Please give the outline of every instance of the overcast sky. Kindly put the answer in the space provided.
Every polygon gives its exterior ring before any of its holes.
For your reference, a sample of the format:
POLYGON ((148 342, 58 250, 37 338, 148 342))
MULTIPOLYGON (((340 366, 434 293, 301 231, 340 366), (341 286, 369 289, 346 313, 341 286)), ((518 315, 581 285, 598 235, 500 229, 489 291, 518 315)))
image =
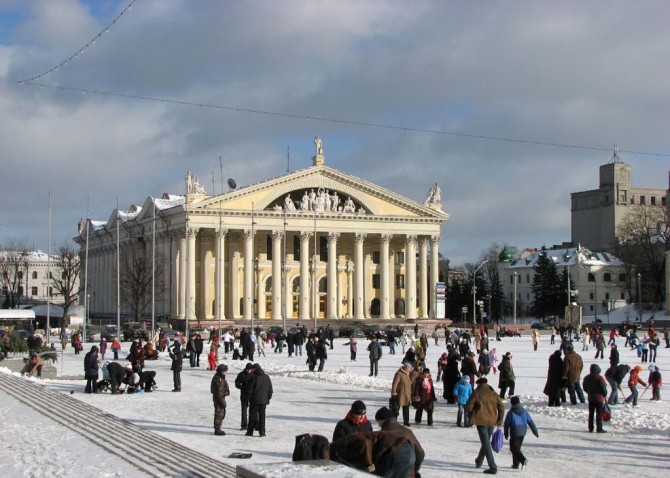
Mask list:
POLYGON ((570 192, 598 188, 598 166, 609 161, 614 143, 622 150, 655 152, 662 156, 620 153, 621 159, 633 167, 633 184, 639 187, 668 188, 670 95, 670 7, 666 1, 485 2, 453 1, 200 1, 138 0, 113 26, 67 65, 33 82, 65 89, 17 83, 44 73, 84 47, 132 1, 0 0, 0 244, 13 237, 46 251, 48 243, 48 191, 52 192, 52 243, 60 245, 76 234, 78 220, 85 216, 89 196, 91 219, 106 220, 119 201, 122 210, 165 192, 183 194, 186 170, 191 170, 209 192, 221 192, 219 161, 222 157, 224 180, 232 176, 240 186, 285 174, 289 146, 291 171, 310 166, 315 134, 321 136, 327 164, 421 202, 435 181, 441 185, 443 209, 451 216, 442 229, 441 251, 456 265, 475 261, 493 241, 521 248, 555 244, 570 240, 570 192), (416 129, 588 147, 579 149, 421 132, 416 129), (75 91, 90 90, 226 107, 210 108, 75 91), (331 122, 236 111, 234 108, 343 120, 331 122), (407 127, 415 131, 356 125, 351 122, 407 127))

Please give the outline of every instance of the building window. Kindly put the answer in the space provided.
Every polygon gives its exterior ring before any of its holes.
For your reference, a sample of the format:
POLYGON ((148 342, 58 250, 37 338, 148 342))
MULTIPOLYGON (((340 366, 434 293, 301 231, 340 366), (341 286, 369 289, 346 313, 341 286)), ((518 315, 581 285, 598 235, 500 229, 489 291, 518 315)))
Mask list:
POLYGON ((530 283, 530 275, 528 274, 526 275, 527 281, 527 283, 530 283))
POLYGON ((37 279, 38 277, 38 275, 36 271, 33 271, 32 275, 32 279, 37 279))
POLYGON ((372 263, 375 264, 380 264, 380 251, 373 251, 372 254, 372 263))
POLYGON ((590 311, 593 311, 594 310, 594 306, 592 305, 590 305, 589 308, 590 311))
POLYGON ((641 205, 645 205, 646 203, 646 196, 641 195, 639 200, 639 204, 641 205))
POLYGON ((18 271, 17 274, 17 278, 20 280, 24 279, 23 278, 23 273, 22 271, 18 271))
POLYGON ((657 203, 656 198, 655 196, 651 196, 650 199, 650 204, 652 205, 656 205, 657 203))
POLYGON ((625 282, 626 280, 626 274, 624 273, 620 273, 619 276, 619 282, 625 282))
POLYGON ((588 276, 588 282, 596 282, 596 279, 594 273, 589 273, 588 276))
POLYGON ((623 300, 625 300, 625 293, 622 292, 620 295, 620 299, 623 300))
POLYGON ((404 274, 396 274, 396 289, 404 289, 405 287, 405 278, 404 274))
POLYGON ((380 274, 373 274, 372 277, 372 285, 373 289, 380 289, 380 274))
POLYGON ((399 264, 404 264, 405 262, 405 253, 402 251, 396 253, 396 263, 399 264))
POLYGON ((21 286, 19 286, 17 291, 19 296, 23 295, 23 287, 21 286))
POLYGON ((630 198, 630 204, 633 205, 635 204, 635 196, 633 193, 630 198))
POLYGON ((327 261, 328 253, 328 238, 324 236, 320 237, 320 260, 325 262, 327 261))
POLYGON ((7 286, 3 286, 2 291, 3 295, 8 295, 8 290, 7 286))
POLYGON ((590 300, 593 300, 594 298, 594 293, 590 293, 590 300))
POLYGON ((511 274, 510 277, 510 284, 514 284, 514 274, 511 274))
POLYGON ((267 260, 272 260, 273 258, 272 238, 269 234, 266 237, 266 254, 267 260))
POLYGON ((608 302, 610 298, 610 294, 608 293, 605 294, 605 298, 608 302))
POLYGON ((33 296, 37 296, 38 294, 38 287, 34 286, 32 287, 31 288, 31 295, 33 296))
POLYGON ((667 196, 666 198, 665 196, 661 198, 661 205, 666 206, 667 204, 667 196))
POLYGON ((606 282, 611 282, 611 274, 609 272, 605 272, 603 276, 603 281, 606 282))

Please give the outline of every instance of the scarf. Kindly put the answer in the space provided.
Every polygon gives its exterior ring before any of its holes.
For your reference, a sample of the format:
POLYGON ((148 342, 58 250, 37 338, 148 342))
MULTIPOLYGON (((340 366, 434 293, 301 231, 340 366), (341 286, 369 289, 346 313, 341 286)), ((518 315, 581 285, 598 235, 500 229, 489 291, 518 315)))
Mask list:
POLYGON ((352 414, 351 410, 350 410, 345 418, 348 421, 360 427, 364 425, 364 424, 368 422, 367 416, 365 415, 360 416, 352 414))

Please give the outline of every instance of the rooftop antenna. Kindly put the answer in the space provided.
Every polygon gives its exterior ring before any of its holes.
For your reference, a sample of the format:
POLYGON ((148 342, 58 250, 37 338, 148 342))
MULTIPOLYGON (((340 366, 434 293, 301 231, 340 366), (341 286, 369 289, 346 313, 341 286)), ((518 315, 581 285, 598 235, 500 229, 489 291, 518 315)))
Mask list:
POLYGON ((221 192, 222 194, 224 193, 223 188, 223 171, 222 160, 221 156, 219 156, 220 172, 220 177, 222 188, 221 192))
POLYGON ((211 172, 212 176, 212 194, 214 194, 215 190, 215 184, 214 171, 211 172))
POLYGON ((610 163, 614 163, 618 164, 622 163, 622 162, 618 155, 618 146, 616 145, 614 145, 613 151, 613 155, 610 161, 610 163))
POLYGON ((287 145, 287 173, 291 172, 290 171, 290 147, 291 146, 287 145))

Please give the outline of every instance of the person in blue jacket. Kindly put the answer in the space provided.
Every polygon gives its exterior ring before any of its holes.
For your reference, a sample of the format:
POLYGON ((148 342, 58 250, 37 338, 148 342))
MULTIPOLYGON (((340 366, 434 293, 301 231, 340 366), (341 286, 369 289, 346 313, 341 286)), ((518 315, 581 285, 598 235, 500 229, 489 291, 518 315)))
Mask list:
POLYGON ((527 467, 528 461, 521 451, 522 444, 529 425, 531 430, 536 437, 540 437, 538 431, 528 411, 520 404, 520 400, 518 396, 513 396, 510 400, 512 406, 505 417, 504 426, 504 432, 505 438, 509 440, 510 450, 512 454, 513 460, 512 468, 518 469, 520 467, 523 469, 527 467))
POLYGON ((473 392, 469 376, 465 375, 457 383, 453 391, 453 395, 456 400, 458 405, 457 420, 457 427, 469 427, 469 416, 464 411, 465 406, 473 392))

